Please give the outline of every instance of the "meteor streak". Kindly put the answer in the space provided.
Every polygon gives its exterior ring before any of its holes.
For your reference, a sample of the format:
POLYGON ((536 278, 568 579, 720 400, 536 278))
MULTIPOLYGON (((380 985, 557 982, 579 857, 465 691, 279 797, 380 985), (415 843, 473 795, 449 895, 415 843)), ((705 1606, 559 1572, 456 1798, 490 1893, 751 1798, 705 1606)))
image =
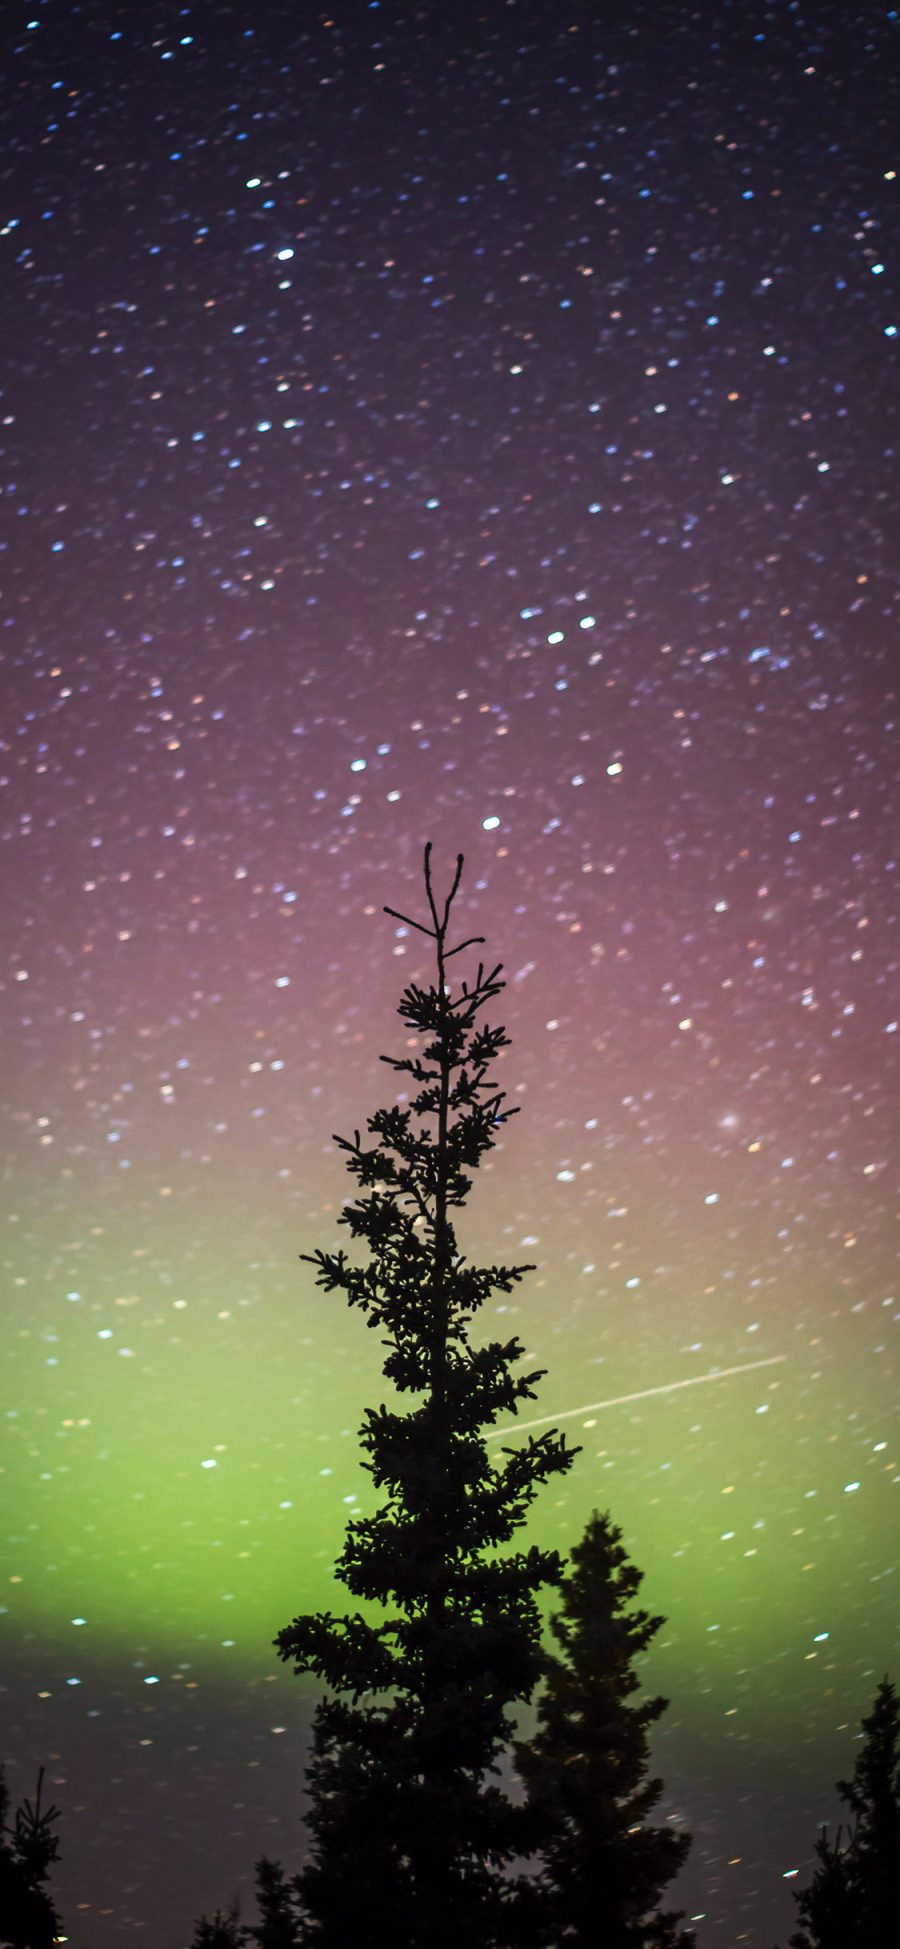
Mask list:
POLYGON ((553 1414, 546 1414, 526 1422, 518 1422, 502 1428, 490 1430, 486 1436, 488 1440, 531 1430, 550 1424, 680 1390, 694 1386, 712 1382, 783 1363, 788 1356, 783 1354, 683 1379, 553 1414))

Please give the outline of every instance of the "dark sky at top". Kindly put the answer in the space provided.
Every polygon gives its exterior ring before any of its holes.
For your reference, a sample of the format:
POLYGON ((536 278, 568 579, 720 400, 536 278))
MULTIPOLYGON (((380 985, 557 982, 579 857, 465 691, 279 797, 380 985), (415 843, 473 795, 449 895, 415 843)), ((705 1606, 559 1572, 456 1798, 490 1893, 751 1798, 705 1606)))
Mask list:
POLYGON ((567 1549, 593 1506, 610 1509, 667 1625, 647 1679, 673 1700, 656 1743, 668 1814, 696 1835, 681 1893, 705 1949, 785 1939, 796 1886, 880 1675, 897 1664, 894 1512, 897 964, 897 210, 900 133, 896 10, 865 4, 400 5, 129 6, 10 0, 2 14, 2 601, 0 638, 6 1127, 0 1747, 16 1795, 44 1761, 64 1815, 59 1891, 73 1944, 179 1946, 199 1909, 227 1900, 264 1846, 296 1866, 308 1689, 276 1665, 269 1640, 297 1609, 341 1600, 329 1581, 348 1513, 366 1498, 353 1435, 381 1383, 367 1336, 315 1294, 296 1254, 330 1242, 346 1183, 332 1139, 384 1101, 395 995, 425 966, 380 905, 419 911, 421 845, 467 859, 460 918, 508 967, 506 1084, 522 1108, 473 1197, 469 1250, 537 1262, 514 1324, 547 1372, 541 1402, 584 1452, 536 1531, 567 1549))

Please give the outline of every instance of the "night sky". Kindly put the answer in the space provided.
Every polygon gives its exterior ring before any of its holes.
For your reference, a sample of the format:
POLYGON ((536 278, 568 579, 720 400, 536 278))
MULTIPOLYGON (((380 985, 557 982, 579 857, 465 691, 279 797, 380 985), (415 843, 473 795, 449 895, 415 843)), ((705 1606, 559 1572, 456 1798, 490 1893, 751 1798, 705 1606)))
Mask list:
POLYGON ((610 1509, 664 1626, 645 1678, 672 1699, 654 1744, 667 1816, 696 1837, 678 1892, 705 1949, 784 1942, 820 1819, 835 1819, 860 1717, 897 1659, 895 1254, 897 983, 897 214, 900 112, 897 12, 877 5, 483 0, 483 5, 133 5, 8 0, 2 16, 2 858, 6 1126, 0 1748, 16 1800, 44 1762, 62 1815, 57 1895, 74 1949, 180 1949, 197 1915, 241 1892, 249 1920, 252 1859, 264 1849, 299 1867, 303 1759, 314 1690, 280 1666, 270 1640, 299 1610, 345 1602, 331 1575, 348 1515, 367 1501, 355 1432, 382 1395, 377 1345, 297 1258, 340 1241, 335 1218, 352 1187, 333 1139, 392 1097, 380 1052, 404 1052, 395 1001, 428 961, 381 904, 422 914, 422 844, 432 838, 439 883, 467 855, 458 918, 506 967, 504 1085, 521 1110, 477 1179, 459 1239, 471 1257, 535 1260, 538 1269, 482 1326, 519 1335, 547 1374, 534 1415, 557 1416, 582 1455, 538 1507, 535 1538, 568 1549, 593 1508, 610 1509))

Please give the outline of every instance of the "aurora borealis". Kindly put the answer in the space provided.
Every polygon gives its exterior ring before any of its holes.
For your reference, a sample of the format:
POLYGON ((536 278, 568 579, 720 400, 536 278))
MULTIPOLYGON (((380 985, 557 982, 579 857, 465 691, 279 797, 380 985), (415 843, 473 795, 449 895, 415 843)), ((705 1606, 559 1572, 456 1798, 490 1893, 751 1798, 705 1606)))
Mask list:
POLYGON ((535 1414, 559 1415, 581 1457, 535 1520, 539 1539, 568 1549, 594 1506, 611 1511, 665 1626, 647 1680, 672 1700, 653 1745, 670 1815, 695 1836, 677 1893, 706 1949, 785 1941, 792 1901, 880 1677, 897 1671, 896 1499, 897 627, 897 15, 870 5, 423 5, 16 3, 3 11, 2 815, 5 1071, 2 1699, 0 1750, 15 1799, 44 1764, 62 1814, 57 1896, 75 1949, 179 1948, 199 1911, 249 1891, 255 1853, 299 1865, 304 1740, 313 1694, 279 1665, 270 1640, 300 1608, 343 1603, 330 1578, 349 1512, 367 1496, 355 1438, 365 1405, 380 1398, 379 1348, 297 1259, 329 1244, 350 1183, 333 1138, 391 1099, 399 990, 429 964, 382 904, 419 914, 424 840, 439 874, 467 855, 458 918, 506 968, 504 1086, 521 1109, 477 1179, 460 1239, 470 1256, 536 1262, 505 1310, 546 1377, 535 1414))

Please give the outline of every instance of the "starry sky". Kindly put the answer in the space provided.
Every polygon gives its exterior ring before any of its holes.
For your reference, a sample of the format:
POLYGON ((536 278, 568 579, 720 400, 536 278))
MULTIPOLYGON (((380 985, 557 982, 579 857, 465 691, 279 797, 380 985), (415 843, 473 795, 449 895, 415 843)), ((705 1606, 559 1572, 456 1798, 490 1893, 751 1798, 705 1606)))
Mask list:
POLYGON ((534 1516, 536 1539, 568 1549, 593 1507, 611 1510, 664 1626, 646 1674, 672 1701, 654 1742, 667 1816, 696 1837, 678 1892, 705 1949, 782 1941, 861 1715, 897 1658, 895 1261, 897 988, 897 380, 898 14, 875 4, 554 0, 190 5, 11 0, 2 16, 2 806, 5 1161, 0 1747, 15 1798, 44 1763, 63 1816, 57 1892, 75 1949, 179 1948, 199 1911, 248 1891, 262 1849, 300 1866, 303 1756, 314 1692, 278 1664, 270 1639, 298 1610, 343 1602, 331 1574, 349 1513, 366 1505, 355 1430, 382 1387, 372 1336, 313 1285, 297 1254, 331 1244, 349 1182, 333 1139, 389 1099, 401 986, 429 973, 419 942, 381 907, 420 913, 422 843, 433 839, 438 878, 466 853, 458 923, 506 964, 504 1086, 521 1110, 479 1176, 460 1236, 469 1255, 537 1263, 483 1331, 519 1334, 547 1375, 537 1404, 583 1451, 534 1516))

